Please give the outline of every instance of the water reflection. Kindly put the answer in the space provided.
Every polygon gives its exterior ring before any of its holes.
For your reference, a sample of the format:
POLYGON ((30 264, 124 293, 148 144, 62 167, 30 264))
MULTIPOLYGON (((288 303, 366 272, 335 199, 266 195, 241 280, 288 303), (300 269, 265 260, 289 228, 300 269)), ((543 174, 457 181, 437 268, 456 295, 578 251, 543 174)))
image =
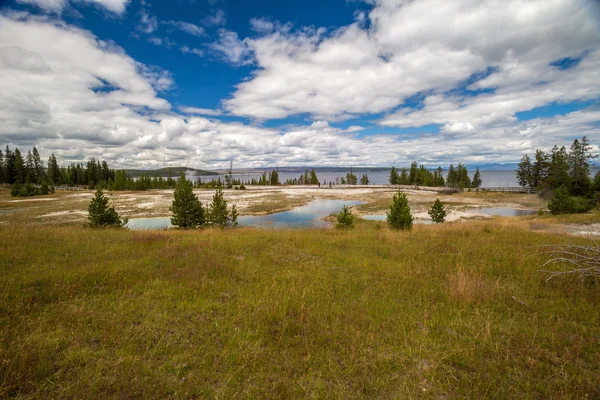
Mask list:
MULTIPOLYGON (((353 200, 314 200, 306 205, 289 211, 260 216, 242 216, 238 217, 238 222, 240 226, 248 226, 265 228, 287 228, 310 227, 325 228, 333 225, 329 222, 320 219, 334 213, 339 212, 344 205, 349 206, 364 204, 364 202, 353 200)), ((157 217, 153 218, 131 218, 126 225, 127 228, 133 230, 156 229, 166 229, 172 226, 170 222, 170 217, 157 217)))

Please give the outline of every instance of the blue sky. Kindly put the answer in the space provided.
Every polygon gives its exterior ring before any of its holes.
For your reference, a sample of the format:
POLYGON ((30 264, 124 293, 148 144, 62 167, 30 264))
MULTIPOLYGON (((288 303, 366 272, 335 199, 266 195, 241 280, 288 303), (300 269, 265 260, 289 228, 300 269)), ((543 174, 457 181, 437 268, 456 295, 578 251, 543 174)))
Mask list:
POLYGON ((232 158, 241 167, 315 165, 330 166, 353 165, 372 166, 407 165, 414 159, 432 166, 461 162, 471 165, 511 163, 536 149, 569 144, 574 138, 587 135, 598 152, 600 109, 600 11, 595 0, 512 0, 505 4, 490 0, 414 0, 229 1, 221 0, 9 0, 0 4, 0 143, 27 148, 35 144, 44 156, 54 153, 65 163, 92 157, 109 160, 113 166, 151 168, 177 165, 218 168, 227 166, 232 158))

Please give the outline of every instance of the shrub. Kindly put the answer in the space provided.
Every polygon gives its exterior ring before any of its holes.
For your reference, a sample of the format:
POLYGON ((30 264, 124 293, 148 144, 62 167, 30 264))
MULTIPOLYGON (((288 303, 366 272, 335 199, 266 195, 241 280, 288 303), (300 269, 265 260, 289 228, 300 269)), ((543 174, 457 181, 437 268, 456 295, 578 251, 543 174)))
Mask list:
POLYGON ((337 214, 336 219, 337 219, 336 228, 340 229, 353 228, 354 216, 350 210, 345 204, 339 214, 337 214))
POLYGON ((103 193, 101 189, 97 189, 95 197, 92 200, 88 207, 88 210, 90 223, 89 225, 93 228, 113 226, 122 226, 123 222, 118 214, 113 207, 108 207, 108 198, 103 193))
POLYGON ((548 204, 548 208, 553 215, 566 213, 570 213, 573 208, 573 202, 567 190, 566 186, 563 185, 555 191, 553 195, 548 204))
POLYGON ((428 211, 428 213, 434 223, 443 223, 445 220, 446 215, 447 217, 447 212, 443 203, 438 199, 437 198, 433 205, 428 211))
POLYGON ((182 172, 176 184, 174 192, 174 199, 170 208, 173 214, 171 218, 171 223, 176 226, 183 228, 192 228, 203 225, 205 222, 204 208, 198 198, 193 192, 193 184, 187 179, 182 172))
POLYGON ((393 200, 388 213, 387 211, 387 219, 390 229, 395 230, 410 230, 412 227, 413 219, 406 194, 400 191, 393 196, 393 200))

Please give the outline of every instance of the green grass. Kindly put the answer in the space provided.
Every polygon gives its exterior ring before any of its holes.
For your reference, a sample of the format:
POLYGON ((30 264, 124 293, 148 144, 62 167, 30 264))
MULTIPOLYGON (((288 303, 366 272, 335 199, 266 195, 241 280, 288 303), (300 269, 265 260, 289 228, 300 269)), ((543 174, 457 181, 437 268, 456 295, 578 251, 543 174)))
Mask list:
POLYGON ((548 282, 538 270, 543 258, 535 253, 537 244, 581 240, 531 231, 528 220, 500 219, 488 221, 415 227, 412 232, 390 232, 383 224, 361 224, 351 231, 321 230, 225 230, 138 232, 67 227, 34 227, 0 226, 0 398, 308 398, 363 399, 420 398, 599 398, 600 392, 600 292, 597 283, 562 278, 548 282))

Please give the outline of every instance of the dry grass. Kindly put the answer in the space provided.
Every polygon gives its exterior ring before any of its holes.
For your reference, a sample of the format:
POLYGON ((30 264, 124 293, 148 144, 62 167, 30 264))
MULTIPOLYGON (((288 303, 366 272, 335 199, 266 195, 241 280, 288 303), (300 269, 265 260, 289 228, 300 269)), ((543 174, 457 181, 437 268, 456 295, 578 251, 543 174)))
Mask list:
POLYGON ((38 227, 0 226, 0 398, 336 398, 345 399, 434 398, 599 398, 600 330, 599 285, 562 278, 548 282, 538 270, 544 259, 534 249, 541 244, 580 240, 530 231, 530 219, 500 220, 415 227, 412 232, 391 232, 384 225, 360 224, 353 230, 226 230, 139 232, 44 226, 38 227))

